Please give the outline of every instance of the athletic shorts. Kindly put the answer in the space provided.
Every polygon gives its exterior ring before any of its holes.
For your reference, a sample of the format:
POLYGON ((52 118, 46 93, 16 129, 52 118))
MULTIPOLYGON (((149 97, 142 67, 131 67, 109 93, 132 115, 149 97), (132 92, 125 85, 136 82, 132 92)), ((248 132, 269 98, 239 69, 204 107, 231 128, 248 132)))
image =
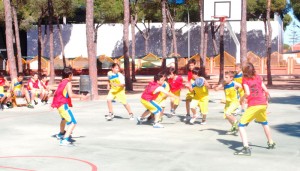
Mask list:
POLYGON ((194 92, 187 91, 189 92, 186 94, 186 101, 191 101, 192 100, 194 96, 194 92))
POLYGON ((208 99, 202 99, 200 100, 194 99, 193 98, 190 104, 190 108, 193 109, 194 109, 198 106, 200 109, 201 114, 205 115, 208 114, 208 99))
POLYGON ((127 105, 127 100, 126 98, 125 91, 121 91, 116 93, 111 91, 110 90, 107 96, 107 100, 116 100, 121 103, 125 105, 126 103, 127 105))
POLYGON ((165 108, 166 106, 166 97, 160 96, 158 96, 155 100, 155 101, 160 107, 165 108))
POLYGON ((19 90, 15 91, 14 90, 14 95, 17 97, 23 97, 23 95, 21 91, 19 90))
POLYGON ((179 97, 177 100, 176 98, 173 102, 175 106, 176 104, 178 106, 180 101, 180 94, 181 90, 178 90, 174 92, 171 92, 172 94, 178 97, 179 97))
POLYGON ((72 123, 75 124, 77 124, 77 122, 72 112, 69 108, 68 104, 65 104, 61 106, 58 109, 58 111, 60 115, 63 120, 66 120, 66 124, 68 125, 72 123))
POLYGON ((155 115, 160 113, 162 110, 162 109, 159 105, 158 103, 153 100, 149 101, 142 99, 141 98, 141 103, 143 104, 145 108, 155 115))
POLYGON ((235 101, 231 102, 230 101, 226 101, 225 107, 224 110, 224 119, 226 119, 226 114, 228 115, 232 115, 232 113, 234 113, 237 108, 238 108, 240 104, 239 105, 239 101, 235 101))
POLYGON ((245 126, 253 120, 254 120, 255 118, 256 122, 260 123, 264 125, 266 125, 268 124, 267 120, 267 116, 266 112, 267 108, 267 105, 259 105, 255 106, 252 106, 247 108, 245 112, 242 116, 240 120, 239 127, 243 127, 245 126))

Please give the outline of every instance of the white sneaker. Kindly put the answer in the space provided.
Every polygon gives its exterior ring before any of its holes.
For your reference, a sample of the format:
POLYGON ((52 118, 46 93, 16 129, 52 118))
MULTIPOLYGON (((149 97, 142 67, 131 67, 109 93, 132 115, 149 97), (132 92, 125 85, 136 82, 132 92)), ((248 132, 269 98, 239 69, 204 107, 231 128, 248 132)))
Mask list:
POLYGON ((134 115, 132 114, 130 114, 129 120, 134 120, 134 115))
POLYGON ((159 123, 155 123, 154 125, 153 123, 153 128, 164 128, 164 126, 159 123))
POLYGON ((190 123, 193 124, 195 122, 196 118, 197 117, 194 117, 190 119, 190 123))
POLYGON ((61 146, 74 146, 72 143, 64 139, 65 140, 61 140, 59 144, 61 146))

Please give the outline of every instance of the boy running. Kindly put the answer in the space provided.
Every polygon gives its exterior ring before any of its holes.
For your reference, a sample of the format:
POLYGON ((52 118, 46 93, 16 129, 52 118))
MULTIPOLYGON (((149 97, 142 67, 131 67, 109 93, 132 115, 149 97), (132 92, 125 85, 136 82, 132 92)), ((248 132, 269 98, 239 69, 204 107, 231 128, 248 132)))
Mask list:
POLYGON ((231 129, 230 132, 235 133, 236 133, 238 129, 237 124, 238 124, 238 120, 232 115, 239 106, 238 92, 236 91, 241 88, 242 88, 241 84, 238 83, 234 81, 233 82, 234 72, 228 71, 230 72, 225 72, 224 83, 219 85, 214 88, 216 91, 223 87, 224 87, 225 97, 226 101, 224 111, 224 118, 228 120, 231 125, 231 129))
POLYGON ((134 120, 134 117, 130 107, 128 103, 127 102, 125 92, 125 77, 119 72, 120 68, 120 67, 117 63, 113 63, 115 64, 112 64, 111 71, 108 72, 107 77, 108 75, 108 80, 107 89, 109 89, 109 92, 107 96, 107 103, 109 111, 109 114, 104 117, 108 120, 112 120, 114 117, 113 109, 112 105, 112 101, 115 99, 123 104, 129 114, 129 118, 130 120, 134 120))
POLYGON ((51 105, 52 108, 57 108, 60 115, 62 119, 60 125, 60 133, 56 136, 61 139, 60 140, 59 144, 63 146, 68 146, 72 145, 69 138, 75 127, 77 123, 77 122, 72 112, 72 111, 68 108, 73 106, 72 105, 71 98, 77 98, 84 99, 84 100, 88 98, 88 95, 84 96, 79 94, 74 94, 72 90, 72 85, 71 81, 73 76, 71 68, 64 68, 62 72, 62 80, 58 86, 58 87, 54 94, 53 101, 51 105), (66 123, 68 126, 65 132, 65 127, 66 123))
POLYGON ((248 107, 245 112, 242 116, 238 125, 240 134, 243 144, 243 149, 234 153, 236 155, 243 155, 250 156, 251 152, 249 147, 248 140, 245 128, 251 121, 255 119, 258 123, 262 124, 264 131, 268 141, 267 144, 269 149, 274 149, 276 144, 273 142, 268 124, 266 111, 268 102, 267 103, 267 98, 269 94, 268 90, 262 81, 260 76, 256 75, 255 69, 252 63, 246 63, 243 67, 243 73, 244 75, 242 80, 242 84, 245 92, 245 96, 248 101, 248 107))

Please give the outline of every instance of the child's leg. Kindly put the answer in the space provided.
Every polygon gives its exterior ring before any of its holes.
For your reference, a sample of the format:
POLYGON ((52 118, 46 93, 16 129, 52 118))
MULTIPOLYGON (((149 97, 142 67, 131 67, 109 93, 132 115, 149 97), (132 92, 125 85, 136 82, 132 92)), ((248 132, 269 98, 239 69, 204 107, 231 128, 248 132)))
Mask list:
POLYGON ((186 100, 186 114, 189 115, 190 115, 190 104, 191 100, 187 99, 186 100))
POLYGON ((76 124, 72 123, 68 126, 68 127, 64 136, 64 140, 65 139, 69 140, 69 138, 71 134, 76 126, 76 124))
POLYGON ((245 128, 246 127, 240 127, 239 125, 239 130, 240 134, 243 144, 244 147, 249 147, 247 135, 245 128))
POLYGON ((147 117, 150 113, 150 111, 149 110, 145 110, 143 114, 142 113, 141 118, 146 118, 146 115, 147 117))
POLYGON ((128 112, 130 116, 131 114, 132 116, 132 113, 130 105, 127 103, 125 104, 124 105, 124 106, 128 112))
POLYGON ((65 133, 65 129, 66 121, 65 119, 62 119, 60 123, 60 134, 64 134, 65 133))
POLYGON ((112 100, 108 99, 107 98, 107 103, 109 111, 109 113, 113 113, 112 102, 112 100))
POLYGON ((269 125, 263 125, 263 127, 264 131, 269 143, 272 144, 273 142, 270 131, 269 125))

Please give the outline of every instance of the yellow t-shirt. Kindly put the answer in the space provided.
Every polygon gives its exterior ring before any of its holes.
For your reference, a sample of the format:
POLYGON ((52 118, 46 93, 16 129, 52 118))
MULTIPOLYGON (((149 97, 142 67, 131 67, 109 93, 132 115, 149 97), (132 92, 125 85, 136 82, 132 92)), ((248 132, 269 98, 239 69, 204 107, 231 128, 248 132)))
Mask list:
POLYGON ((242 80, 243 74, 244 73, 240 72, 234 76, 234 81, 238 83, 242 84, 242 80))
POLYGON ((208 88, 204 85, 201 87, 197 87, 193 82, 192 86, 194 91, 194 95, 193 99, 200 100, 204 100, 208 99, 208 93, 209 95, 208 90, 208 88))
POLYGON ((225 93, 226 102, 234 102, 239 101, 238 98, 238 92, 235 87, 235 83, 233 80, 231 83, 224 85, 224 89, 225 93))
POLYGON ((108 78, 111 85, 111 89, 110 92, 113 93, 117 93, 123 91, 125 91, 125 87, 123 85, 122 87, 118 86, 113 86, 112 83, 119 84, 125 84, 125 80, 124 76, 120 73, 114 73, 111 71, 109 71, 107 75, 108 75, 108 78))

